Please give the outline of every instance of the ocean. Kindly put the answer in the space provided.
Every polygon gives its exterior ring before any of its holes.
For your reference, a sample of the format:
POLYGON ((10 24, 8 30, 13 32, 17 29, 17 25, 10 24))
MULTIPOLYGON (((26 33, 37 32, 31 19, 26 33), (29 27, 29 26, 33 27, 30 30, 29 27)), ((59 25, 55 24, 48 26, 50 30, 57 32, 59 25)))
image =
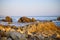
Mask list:
MULTIPOLYGON (((60 21, 55 20, 57 19, 57 16, 27 16, 25 17, 31 18, 35 18, 37 20, 51 20, 58 26, 60 26, 60 21)), ((22 16, 10 16, 13 20, 13 24, 10 25, 14 25, 19 26, 22 25, 26 25, 27 23, 17 23, 18 19, 22 16)), ((5 19, 5 16, 0 16, 0 20, 5 19)), ((0 23, 3 24, 7 25, 7 23, 1 22, 0 23)), ((28 24, 29 24, 30 23, 28 23, 28 24)))

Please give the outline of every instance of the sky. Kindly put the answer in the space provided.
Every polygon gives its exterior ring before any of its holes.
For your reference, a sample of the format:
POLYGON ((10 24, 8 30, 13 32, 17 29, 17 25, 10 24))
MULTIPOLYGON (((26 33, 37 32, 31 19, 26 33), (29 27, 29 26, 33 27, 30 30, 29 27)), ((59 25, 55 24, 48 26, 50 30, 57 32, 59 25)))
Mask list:
POLYGON ((0 0, 0 15, 7 16, 60 16, 59 13, 60 15, 60 0, 0 0))

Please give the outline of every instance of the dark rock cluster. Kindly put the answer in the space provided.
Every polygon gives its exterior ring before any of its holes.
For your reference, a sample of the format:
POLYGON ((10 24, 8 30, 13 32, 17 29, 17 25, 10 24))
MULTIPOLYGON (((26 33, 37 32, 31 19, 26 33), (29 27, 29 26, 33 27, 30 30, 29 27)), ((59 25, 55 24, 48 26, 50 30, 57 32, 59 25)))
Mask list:
POLYGON ((34 22, 37 21, 33 18, 31 19, 26 17, 23 17, 19 18, 18 22, 34 22))

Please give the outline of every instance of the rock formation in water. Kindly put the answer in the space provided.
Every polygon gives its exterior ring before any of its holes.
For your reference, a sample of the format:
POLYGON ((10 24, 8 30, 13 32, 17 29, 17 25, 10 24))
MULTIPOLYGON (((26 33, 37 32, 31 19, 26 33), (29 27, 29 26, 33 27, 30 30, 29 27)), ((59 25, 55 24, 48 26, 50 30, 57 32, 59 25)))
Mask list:
POLYGON ((8 16, 6 16, 4 20, 3 18, 2 21, 7 22, 12 22, 12 18, 11 18, 8 16))
POLYGON ((60 21, 60 17, 57 17, 57 20, 60 21))
POLYGON ((19 18, 18 22, 34 22, 37 21, 33 18, 31 19, 26 17, 23 17, 19 18))
POLYGON ((8 16, 6 16, 5 19, 7 22, 12 22, 12 18, 11 18, 8 16))

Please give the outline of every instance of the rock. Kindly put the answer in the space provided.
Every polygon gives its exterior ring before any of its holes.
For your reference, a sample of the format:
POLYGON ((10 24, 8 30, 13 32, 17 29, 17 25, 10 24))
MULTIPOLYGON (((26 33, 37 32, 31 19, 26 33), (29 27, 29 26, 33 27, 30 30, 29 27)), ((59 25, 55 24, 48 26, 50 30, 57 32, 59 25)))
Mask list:
POLYGON ((60 38, 56 38, 56 40, 60 40, 60 38))
POLYGON ((5 33, 6 37, 10 37, 10 32, 7 32, 5 33))
POLYGON ((45 37, 41 34, 37 35, 37 37, 41 40, 45 39, 43 38, 45 37))
POLYGON ((6 36, 4 31, 0 31, 0 35, 1 37, 5 37, 6 36))
POLYGON ((18 27, 18 28, 14 26, 11 27, 11 26, 2 26, 2 25, 0 25, 0 38, 2 40, 6 39, 6 40, 57 40, 57 39, 60 40, 60 28, 58 28, 57 26, 55 26, 55 24, 53 22, 40 22, 36 24, 36 23, 35 24, 31 24, 23 27, 18 27), (3 28, 5 29, 5 31, 3 31, 3 28), (9 30, 9 31, 8 31, 9 30), (3 38, 4 37, 4 38, 3 38), (2 38, 3 38, 3 39, 2 38))
POLYGON ((55 38, 57 37, 57 34, 54 34, 50 37, 55 38))
POLYGON ((41 40, 36 36, 34 36, 34 40, 41 40))
POLYGON ((28 35, 27 39, 30 40, 38 40, 40 39, 36 36, 34 36, 28 35))
POLYGON ((60 21, 60 17, 57 17, 57 20, 60 21))
POLYGON ((12 18, 11 18, 8 16, 6 16, 4 20, 3 18, 1 21, 8 22, 12 22, 12 18))
POLYGON ((1 37, 1 40, 7 40, 7 37, 1 37))
POLYGON ((14 40, 26 40, 25 37, 25 35, 17 32, 10 32, 10 37, 14 40))
POLYGON ((8 38, 7 40, 12 40, 12 38, 8 38))
POLYGON ((34 18, 31 19, 33 23, 34 22, 37 20, 34 18))
POLYGON ((8 16, 5 17, 6 22, 12 22, 12 18, 11 18, 8 16))
POLYGON ((4 19, 0 20, 5 22, 7 20, 4 19))
POLYGON ((20 22, 35 22, 35 19, 33 18, 31 19, 26 17, 22 17, 17 21, 20 22))

